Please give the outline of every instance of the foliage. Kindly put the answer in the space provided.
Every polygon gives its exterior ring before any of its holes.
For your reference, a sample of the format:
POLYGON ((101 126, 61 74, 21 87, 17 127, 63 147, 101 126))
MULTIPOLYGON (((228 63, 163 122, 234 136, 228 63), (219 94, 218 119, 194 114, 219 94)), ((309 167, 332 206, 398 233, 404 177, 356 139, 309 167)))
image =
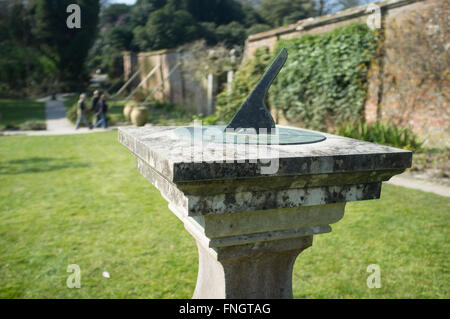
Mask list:
POLYGON ((170 103, 164 101, 158 100, 151 100, 148 106, 149 115, 148 122, 154 125, 158 125, 162 126, 169 125, 186 125, 190 122, 191 118, 187 111, 180 107, 170 103))
POLYGON ((274 27, 277 27, 297 22, 299 20, 314 16, 315 14, 315 6, 313 0, 265 0, 261 2, 258 10, 259 14, 269 23, 274 27))
POLYGON ((315 36, 307 35, 300 38, 278 41, 276 48, 276 53, 283 47, 287 48, 289 55, 287 62, 272 86, 270 97, 271 106, 281 110, 287 119, 300 122, 306 127, 323 130, 334 126, 338 123, 357 120, 361 117, 367 93, 367 72, 377 45, 377 34, 362 24, 354 24, 336 29, 331 32, 315 36))
POLYGON ((157 9, 150 12, 145 25, 141 24, 137 25, 133 31, 134 36, 133 43, 141 50, 152 50, 173 48, 197 39, 205 39, 209 45, 213 45, 222 42, 226 44, 230 47, 237 44, 243 44, 248 34, 246 28, 255 23, 264 23, 264 20, 258 15, 254 9, 248 6, 242 6, 234 0, 223 0, 219 1, 201 0, 184 0, 174 1, 168 1, 157 9))
POLYGON ((189 42, 198 38, 199 32, 199 26, 197 22, 189 12, 185 10, 176 10, 175 12, 171 6, 166 6, 151 13, 145 27, 145 33, 148 37, 148 44, 151 48, 153 50, 173 48, 181 44, 189 42))
POLYGON ((29 7, 32 23, 31 31, 36 42, 36 47, 47 57, 53 61, 57 68, 56 83, 64 81, 75 87, 78 82, 86 80, 87 74, 83 72, 83 67, 90 48, 94 42, 97 31, 98 16, 100 8, 99 0, 37 0, 30 2, 29 7), (79 4, 81 11, 81 28, 77 28, 69 29, 66 24, 68 15, 65 9, 71 4, 79 4))
POLYGON ((46 90, 51 84, 50 80, 56 72, 56 67, 54 62, 40 52, 33 38, 30 33, 31 25, 31 17, 23 1, 15 0, 10 1, 12 2, 0 1, 0 96, 5 97, 22 97, 25 95, 39 93, 46 90))
MULTIPOLYGON (((167 209, 167 202, 156 188, 137 172, 133 155, 117 142, 117 132, 53 136, 23 136, 3 137, 0 146, 0 202, 1 211, 0 235, 0 298, 190 298, 195 288, 198 268, 198 254, 194 239, 184 228, 182 223, 167 209), (81 289, 68 289, 66 285, 68 264, 78 264, 82 270, 81 289), (108 279, 101 275, 106 270, 112 277, 108 279)), ((450 238, 448 198, 392 185, 383 185, 381 199, 346 204, 345 218, 333 225, 333 232, 315 236, 313 247, 305 250, 295 262, 292 278, 294 298, 450 298, 448 245, 450 238), (381 289, 368 289, 366 267, 373 263, 381 264, 381 289)))
POLYGON ((45 106, 43 102, 38 102, 33 100, 27 99, 0 99, 0 130, 5 129, 30 129, 32 122, 37 123, 45 123, 45 106))
POLYGON ((217 96, 216 116, 217 115, 218 120, 227 122, 231 119, 239 108, 243 103, 251 91, 255 86, 268 66, 272 58, 268 48, 266 47, 261 47, 256 50, 252 59, 244 60, 244 63, 235 74, 231 87, 231 91, 225 90, 217 96))
POLYGON ((125 4, 114 3, 101 10, 100 19, 100 24, 103 26, 114 26, 126 23, 130 18, 131 7, 125 4))
MULTIPOLYGON (((75 103, 71 105, 71 106, 67 108, 66 113, 66 118, 72 123, 76 123, 77 117, 77 104, 75 101, 75 103)), ((91 120, 91 114, 89 114, 88 119, 91 120)))
POLYGON ((248 28, 247 30, 247 34, 250 35, 267 31, 271 29, 271 28, 272 27, 267 24, 255 24, 248 28))
POLYGON ((239 22, 233 21, 226 25, 221 25, 216 28, 216 34, 217 42, 221 42, 225 43, 228 47, 232 47, 235 44, 240 44, 244 43, 247 36, 247 31, 244 25, 240 24, 239 22))
POLYGON ((444 148, 423 148, 422 153, 415 153, 413 157, 413 163, 410 171, 425 171, 429 178, 438 178, 442 183, 443 178, 447 178, 447 181, 450 177, 450 150, 449 146, 444 148))
POLYGON ((219 119, 217 115, 215 114, 210 115, 208 116, 204 116, 203 114, 199 114, 197 115, 193 115, 192 120, 193 121, 201 121, 202 125, 212 125, 217 124, 219 123, 219 119))
POLYGON ((400 128, 395 125, 381 122, 371 123, 369 124, 359 121, 355 123, 347 123, 339 125, 337 129, 337 134, 343 136, 353 138, 370 142, 392 146, 394 147, 407 149, 416 152, 422 151, 423 141, 420 141, 417 135, 409 128, 400 128))
POLYGON ((91 72, 97 69, 101 69, 103 73, 107 73, 110 79, 117 80, 123 74, 123 60, 122 51, 129 51, 134 49, 133 40, 134 35, 133 32, 134 25, 132 22, 132 7, 122 4, 112 4, 101 10, 99 25, 100 32, 94 44, 89 53, 88 63, 88 67, 91 72))
MULTIPOLYGON (((115 101, 111 100, 107 101, 109 108, 107 112, 107 117, 108 125, 115 125, 119 123, 124 123, 125 119, 123 115, 123 111, 124 101, 115 101)), ((66 107, 66 117, 71 123, 76 123, 78 106, 77 105, 78 98, 77 97, 68 100, 64 103, 66 107)), ((89 110, 91 102, 89 98, 85 103, 87 107, 85 113, 89 121, 92 122, 94 114, 89 110)), ((85 123, 81 123, 82 126, 85 123)))
POLYGON ((185 45, 181 48, 183 52, 181 56, 182 60, 183 70, 195 78, 199 82, 200 82, 207 78, 208 74, 213 74, 218 76, 227 70, 230 70, 236 68, 240 57, 238 56, 239 52, 239 48, 234 48, 235 55, 233 60, 230 51, 224 44, 218 44, 214 46, 207 46, 206 41, 202 40, 199 40, 185 45))
POLYGON ((144 26, 148 19, 150 13, 165 6, 168 0, 138 0, 135 5, 130 8, 130 18, 133 25, 140 26, 144 26))
POLYGON ((45 122, 32 120, 33 121, 26 121, 21 127, 22 130, 46 130, 46 124, 45 122))

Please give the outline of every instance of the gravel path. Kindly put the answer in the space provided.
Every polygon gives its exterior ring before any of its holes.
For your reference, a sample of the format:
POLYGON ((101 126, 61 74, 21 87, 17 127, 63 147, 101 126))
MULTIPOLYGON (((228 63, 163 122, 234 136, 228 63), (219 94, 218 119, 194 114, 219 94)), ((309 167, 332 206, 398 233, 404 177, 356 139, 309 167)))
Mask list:
POLYGON ((112 126, 105 129, 101 128, 97 128, 90 130, 86 127, 82 127, 75 131, 75 125, 70 122, 66 117, 66 109, 63 102, 67 95, 57 95, 57 100, 52 100, 50 96, 37 100, 41 102, 45 102, 46 114, 46 122, 47 130, 35 131, 4 131, 2 135, 23 135, 38 136, 57 135, 80 134, 114 130, 118 128, 116 126, 112 126))
POLYGON ((52 100, 48 97, 41 100, 39 100, 45 102, 46 112, 46 119, 47 131, 54 132, 58 132, 60 133, 70 131, 74 131, 75 127, 66 117, 66 109, 64 105, 63 100, 59 96, 57 100, 52 100))
POLYGON ((406 173, 392 177, 387 183, 399 186, 421 190, 421 191, 434 193, 441 196, 450 197, 450 187, 418 179, 410 176, 406 173))

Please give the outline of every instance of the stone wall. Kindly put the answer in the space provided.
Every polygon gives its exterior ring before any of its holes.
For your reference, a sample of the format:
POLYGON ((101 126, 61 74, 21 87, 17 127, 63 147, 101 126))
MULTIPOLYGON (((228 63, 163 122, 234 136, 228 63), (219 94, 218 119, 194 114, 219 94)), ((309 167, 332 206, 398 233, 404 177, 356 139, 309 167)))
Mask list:
MULTIPOLYGON (((421 96, 428 96, 428 99, 413 97, 407 99, 414 98, 414 109, 409 112, 405 112, 399 92, 394 90, 387 90, 388 82, 399 75, 398 60, 389 55, 389 51, 381 50, 381 54, 375 60, 368 76, 369 88, 365 108, 365 118, 369 123, 380 119, 408 126, 425 138, 431 144, 449 144, 450 126, 449 103, 444 94, 436 97, 435 88, 431 87, 424 91, 420 92, 421 96), (387 76, 387 70, 391 73, 387 76)), ((399 24, 416 12, 421 13, 436 9, 435 7, 445 2, 440 0, 388 0, 375 3, 376 7, 372 4, 341 11, 335 14, 301 20, 294 24, 250 36, 246 42, 245 58, 250 58, 256 49, 263 46, 273 49, 279 39, 287 39, 300 37, 307 34, 319 34, 327 32, 341 26, 357 22, 366 23, 377 23, 376 12, 379 12, 380 31, 385 37, 385 42, 395 42, 394 34, 390 29, 393 23, 399 24), (369 11, 368 7, 378 9, 369 11)), ((277 118, 278 123, 283 124, 296 125, 288 121, 280 114, 274 114, 277 118)), ((411 85, 409 92, 414 92, 417 88, 411 85)), ((405 56, 410 52, 404 52, 405 56)))
POLYGON ((207 96, 208 92, 208 83, 207 78, 199 81, 187 72, 183 71, 183 55, 190 53, 174 50, 158 50, 160 51, 142 52, 135 54, 128 52, 124 52, 124 64, 125 80, 129 79, 138 69, 141 72, 131 87, 136 87, 151 71, 156 66, 158 66, 157 70, 148 80, 143 83, 142 88, 145 94, 150 94, 156 87, 162 86, 154 95, 155 98, 176 104, 192 113, 209 115, 215 112, 214 105, 208 102, 207 96))

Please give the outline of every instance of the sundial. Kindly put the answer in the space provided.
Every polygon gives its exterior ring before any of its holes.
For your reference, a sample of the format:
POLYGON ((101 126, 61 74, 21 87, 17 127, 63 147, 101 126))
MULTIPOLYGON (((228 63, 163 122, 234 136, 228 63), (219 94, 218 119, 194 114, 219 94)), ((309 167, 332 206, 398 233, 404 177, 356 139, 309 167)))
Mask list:
POLYGON ((282 68, 288 57, 287 50, 283 48, 269 67, 245 101, 234 116, 228 125, 192 126, 178 128, 173 133, 181 138, 201 140, 209 142, 233 144, 272 144, 276 145, 301 144, 306 144, 320 142, 326 139, 324 135, 306 130, 281 127, 276 126, 275 122, 267 108, 265 102, 265 98, 272 83, 282 68))
POLYGON ((380 198, 382 183, 412 165, 412 152, 339 136, 322 134, 306 130, 276 126, 264 103, 264 98, 272 82, 285 63, 287 56, 286 50, 282 50, 271 65, 228 125, 175 127, 170 126, 122 127, 118 129, 119 141, 136 156, 137 170, 157 188, 169 203, 169 208, 181 221, 197 243, 199 258, 197 282, 193 298, 269 299, 292 298, 292 271, 298 254, 312 245, 313 237, 331 231, 331 225, 343 218, 347 202, 375 199, 380 198), (206 147, 197 142, 208 141, 206 147), (243 145, 256 142, 260 145, 243 145))

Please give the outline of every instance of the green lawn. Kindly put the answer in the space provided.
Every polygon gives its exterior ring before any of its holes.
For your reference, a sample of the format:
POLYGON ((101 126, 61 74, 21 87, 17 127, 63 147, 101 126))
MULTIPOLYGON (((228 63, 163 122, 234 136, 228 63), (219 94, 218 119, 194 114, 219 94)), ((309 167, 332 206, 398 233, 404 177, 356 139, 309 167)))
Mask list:
POLYGON ((21 99, 17 100, 5 99, 0 99, 0 130, 6 128, 19 127, 29 121, 34 121, 45 122, 45 103, 29 99, 21 99))
MULTIPOLYGON (((194 289, 197 273, 197 251, 194 240, 187 232, 180 221, 168 210, 166 202, 155 188, 135 170, 135 158, 117 142, 117 131, 67 136, 28 137, 27 136, 0 137, 0 298, 191 298, 194 289), (81 268, 81 289, 68 289, 66 285, 68 264, 78 264, 81 268), (103 270, 110 273, 110 279, 102 277, 103 270)), ((381 200, 369 201, 348 204, 345 218, 333 226, 333 233, 315 236, 313 246, 300 255, 295 265, 293 280, 295 298, 449 298, 449 235, 450 199, 439 196, 384 184, 381 200), (366 285, 368 264, 378 264, 381 268, 381 289, 369 289, 366 285)))

